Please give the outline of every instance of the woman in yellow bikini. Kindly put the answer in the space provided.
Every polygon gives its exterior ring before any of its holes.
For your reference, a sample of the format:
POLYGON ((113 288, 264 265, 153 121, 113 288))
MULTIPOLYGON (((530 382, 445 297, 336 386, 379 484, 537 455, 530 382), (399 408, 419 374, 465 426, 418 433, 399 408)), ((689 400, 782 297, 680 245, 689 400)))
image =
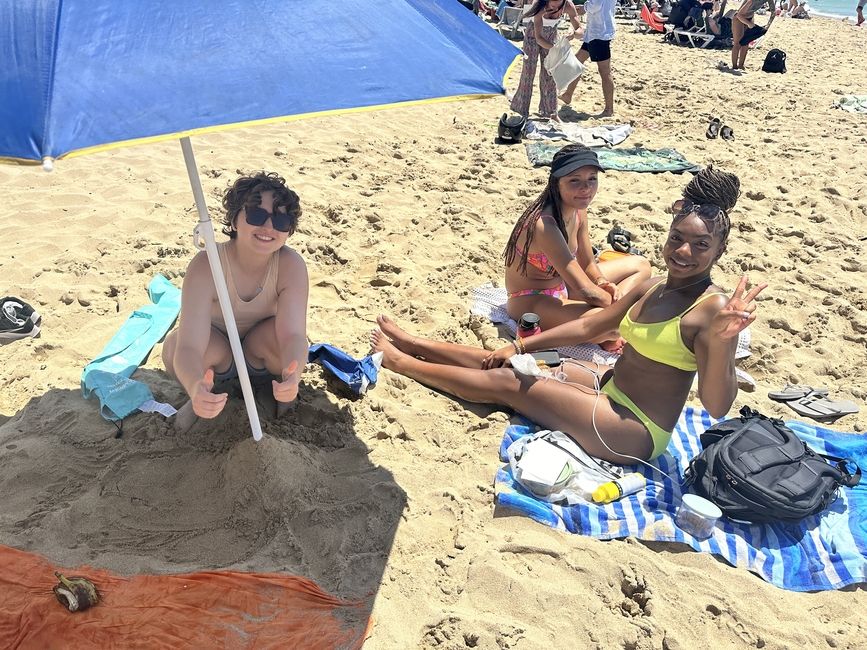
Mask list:
MULTIPOLYGON (((507 311, 516 321, 523 313, 534 312, 540 316, 543 329, 551 328, 590 313, 592 309, 608 306, 650 277, 650 265, 645 258, 635 255, 626 255, 613 260, 597 262, 593 255, 588 226, 588 208, 598 190, 598 175, 601 170, 596 153, 582 145, 568 145, 554 155, 547 186, 537 199, 527 208, 514 227, 504 251, 506 267, 505 282, 508 294, 507 311)), ((596 340, 612 339, 611 332, 601 334, 596 340)))
POLYGON ((712 417, 724 417, 737 395, 734 356, 739 333, 755 320, 756 296, 767 286, 763 283, 747 291, 747 277, 743 277, 730 298, 710 280, 711 269, 725 250, 730 226, 728 214, 740 194, 738 177, 709 168, 697 174, 671 208, 674 216, 662 253, 668 272, 667 278, 647 280, 607 308, 492 352, 410 336, 384 315, 378 319, 380 328, 371 334, 373 349, 384 352, 384 367, 471 402, 502 404, 520 412, 543 427, 566 432, 594 456, 616 462, 655 458, 664 452, 697 372, 699 398, 712 417), (561 379, 533 377, 504 366, 513 354, 543 350, 584 340, 618 327, 628 344, 614 367, 572 360, 563 365, 561 379))

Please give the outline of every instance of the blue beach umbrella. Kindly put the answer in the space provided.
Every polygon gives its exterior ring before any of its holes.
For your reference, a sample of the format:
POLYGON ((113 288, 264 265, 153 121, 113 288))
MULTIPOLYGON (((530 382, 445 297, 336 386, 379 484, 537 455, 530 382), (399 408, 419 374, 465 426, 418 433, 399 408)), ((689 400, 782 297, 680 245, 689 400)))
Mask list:
POLYGON ((0 0, 0 162, 41 163, 50 171, 56 159, 157 140, 179 138, 198 210, 197 243, 207 251, 239 374, 254 438, 261 439, 261 430, 219 261, 214 237, 189 137, 198 133, 327 114, 362 111, 415 103, 477 98, 504 93, 503 80, 519 51, 455 0, 364 0, 356 3, 279 0, 0 0))

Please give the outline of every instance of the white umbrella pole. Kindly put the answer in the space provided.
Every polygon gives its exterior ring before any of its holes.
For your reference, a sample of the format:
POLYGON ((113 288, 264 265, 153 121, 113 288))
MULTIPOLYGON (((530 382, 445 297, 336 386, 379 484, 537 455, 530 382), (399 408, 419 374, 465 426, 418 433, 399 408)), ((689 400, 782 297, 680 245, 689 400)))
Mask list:
POLYGON ((262 437, 262 432, 246 364, 219 257, 212 224, 208 212, 191 144, 188 137, 182 137, 180 141, 189 178, 198 211, 199 219, 195 232, 203 238, 205 247, 219 302, 226 326, 229 341, 242 390, 254 440, 259 441, 262 437))

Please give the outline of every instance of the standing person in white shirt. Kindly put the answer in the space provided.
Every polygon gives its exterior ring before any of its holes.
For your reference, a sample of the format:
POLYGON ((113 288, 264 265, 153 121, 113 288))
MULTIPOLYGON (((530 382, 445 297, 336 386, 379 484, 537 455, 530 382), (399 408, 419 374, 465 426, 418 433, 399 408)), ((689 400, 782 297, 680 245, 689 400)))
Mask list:
MULTIPOLYGON (((615 34, 614 14, 617 0, 588 0, 582 5, 576 5, 576 10, 579 15, 587 15, 583 45, 576 56, 583 65, 588 58, 597 65, 601 80, 604 100, 604 109, 600 116, 605 117, 614 115, 614 83, 612 78, 610 61, 611 57, 610 44, 615 34)), ((572 82, 560 98, 565 104, 571 104, 577 81, 572 82)))

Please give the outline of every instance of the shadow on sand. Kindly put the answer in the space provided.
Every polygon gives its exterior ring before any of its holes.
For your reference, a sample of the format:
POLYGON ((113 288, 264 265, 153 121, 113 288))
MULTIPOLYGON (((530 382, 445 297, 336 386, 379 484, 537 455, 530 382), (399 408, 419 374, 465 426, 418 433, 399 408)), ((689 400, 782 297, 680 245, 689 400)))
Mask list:
MULTIPOLYGON (((120 439, 114 426, 99 417, 97 401, 85 402, 78 390, 50 389, 0 425, 0 493, 5 494, 0 524, 0 543, 46 556, 50 561, 70 567, 86 564, 127 575, 142 573, 176 573, 208 569, 285 572, 310 578, 326 590, 345 599, 364 599, 369 614, 391 549, 397 525, 407 497, 390 472, 369 462, 367 446, 356 436, 351 405, 328 394, 321 373, 302 384, 297 407, 279 419, 263 417, 264 440, 253 442, 242 401, 231 399, 224 413, 214 420, 198 422, 185 433, 176 433, 171 421, 148 413, 126 418, 120 439)), ((179 404, 185 396, 163 372, 144 370, 135 375, 150 386, 157 399, 179 404)))

